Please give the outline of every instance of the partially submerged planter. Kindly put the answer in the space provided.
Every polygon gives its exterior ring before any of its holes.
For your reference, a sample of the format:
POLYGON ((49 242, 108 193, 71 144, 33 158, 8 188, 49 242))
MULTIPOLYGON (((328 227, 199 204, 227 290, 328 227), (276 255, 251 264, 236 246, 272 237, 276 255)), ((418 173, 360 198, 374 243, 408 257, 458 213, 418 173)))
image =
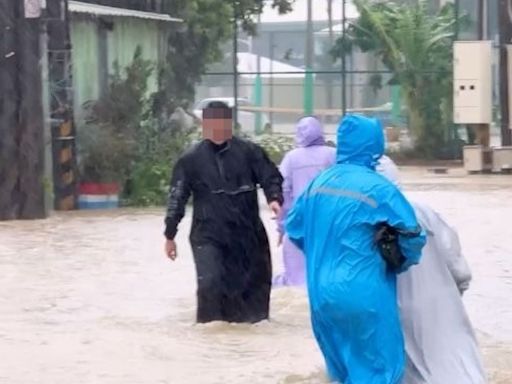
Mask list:
POLYGON ((118 183, 93 183, 90 182, 86 183, 81 183, 79 187, 79 194, 78 201, 79 209, 114 209, 119 207, 119 201, 120 187, 118 183))

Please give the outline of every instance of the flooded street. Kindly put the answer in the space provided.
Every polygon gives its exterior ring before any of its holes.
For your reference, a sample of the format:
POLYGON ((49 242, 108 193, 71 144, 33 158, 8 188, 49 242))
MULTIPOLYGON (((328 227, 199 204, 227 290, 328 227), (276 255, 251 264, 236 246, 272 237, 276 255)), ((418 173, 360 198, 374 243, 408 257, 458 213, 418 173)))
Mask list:
MULTIPOLYGON (((195 326, 195 273, 187 239, 190 215, 180 225, 178 259, 173 265, 163 255, 163 210, 121 210, 114 212, 96 212, 57 214, 44 221, 0 223, 0 384, 153 384, 326 383, 323 362, 310 330, 307 298, 301 289, 275 289, 272 298, 272 321, 253 326, 216 324, 195 326)), ((404 185, 410 198, 427 202, 444 215, 448 222, 459 229, 464 252, 473 270, 474 280, 464 299, 482 346, 491 383, 512 383, 512 206, 512 177, 423 177, 423 170, 406 171, 404 185)), ((277 241, 269 212, 263 211, 273 246, 277 241)), ((279 249, 274 248, 275 273, 281 268, 279 249)))

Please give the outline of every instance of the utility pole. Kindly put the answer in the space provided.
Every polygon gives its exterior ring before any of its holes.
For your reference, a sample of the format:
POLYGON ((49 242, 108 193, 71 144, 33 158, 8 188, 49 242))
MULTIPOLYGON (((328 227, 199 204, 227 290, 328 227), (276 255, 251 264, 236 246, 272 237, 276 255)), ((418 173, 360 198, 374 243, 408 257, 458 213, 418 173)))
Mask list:
MULTIPOLYGON (((335 41, 334 37, 333 24, 333 0, 327 0, 328 26, 329 52, 326 53, 327 57, 326 60, 326 68, 329 72, 333 70, 333 60, 330 51, 334 46, 335 41)), ((333 108, 333 86, 334 82, 333 76, 330 72, 325 78, 327 106, 329 110, 333 108)), ((328 121, 331 122, 331 117, 333 116, 328 116, 328 121)))
POLYGON ((307 0, 307 25, 305 55, 305 64, 306 70, 311 71, 313 67, 314 44, 313 37, 313 22, 312 18, 313 6, 313 0, 307 0))
MULTIPOLYGON (((346 56, 344 51, 341 57, 342 63, 341 67, 342 77, 342 114, 345 115, 347 111, 346 83, 346 56)), ((342 36, 341 38, 343 43, 342 46, 345 47, 346 31, 346 0, 342 0, 342 36)))
POLYGON ((313 39, 313 0, 308 0, 307 5, 307 12, 308 18, 306 24, 306 39, 305 56, 304 54, 306 70, 310 71, 313 67, 313 44, 314 46, 313 39))
MULTIPOLYGON (((270 51, 269 55, 270 63, 269 73, 270 71, 269 86, 269 105, 272 109, 274 106, 274 89, 273 64, 274 62, 276 45, 275 40, 275 32, 271 31, 269 35, 269 45, 270 51)), ((271 125, 274 126, 274 112, 271 111, 269 114, 269 118, 271 125)))
POLYGON ((1 28, 0 43, 0 219, 37 219, 46 217, 44 193, 44 123, 42 99, 42 81, 40 61, 41 57, 40 35, 41 31, 41 7, 39 1, 29 0, 22 1, 12 0, 0 0, 0 22, 1 28))
POLYGON ((17 67, 18 63, 17 46, 17 11, 16 0, 0 0, 0 220, 18 219, 19 205, 16 194, 19 173, 18 164, 17 121, 19 98, 19 90, 17 86, 17 67))
POLYGON ((75 135, 76 130, 73 118, 73 100, 71 46, 69 26, 68 0, 47 0, 48 63, 49 67, 50 97, 50 116, 52 127, 53 168, 54 200, 55 210, 75 210, 77 197, 77 176, 75 135))
POLYGON ((478 32, 479 40, 485 40, 487 37, 487 1, 485 0, 478 0, 478 32))
POLYGON ((305 74, 303 90, 303 109, 305 115, 312 115, 314 107, 313 103, 314 83, 312 71, 313 70, 314 52, 313 27, 313 0, 307 0, 307 23, 305 55, 305 74))
POLYGON ((460 31, 459 25, 460 11, 460 0, 454 0, 455 14, 454 13, 455 19, 455 33, 454 40, 458 40, 460 31))
POLYGON ((512 128, 509 104, 510 91, 509 86, 510 80, 508 50, 507 46, 512 44, 512 8, 509 0, 499 0, 499 38, 500 60, 500 94, 501 116, 501 142, 502 146, 508 146, 512 145, 512 128))
POLYGON ((237 4, 236 0, 233 0, 232 4, 233 10, 233 82, 234 98, 233 119, 235 128, 237 128, 238 122, 238 19, 237 4))
MULTIPOLYGON (((477 13, 478 21, 478 40, 487 40, 487 0, 478 0, 478 9, 477 13)), ((481 145, 487 149, 490 145, 490 124, 477 124, 475 127, 477 143, 481 145)))
MULTIPOLYGON (((263 89, 261 73, 261 59, 260 52, 258 49, 256 61, 257 73, 255 81, 254 94, 254 103, 258 108, 262 108, 262 102, 263 96, 262 91, 263 89)), ((262 114, 260 109, 256 114, 255 119, 255 131, 258 135, 262 133, 262 114)), ((263 8, 258 15, 257 22, 257 30, 259 34, 261 24, 261 12, 263 12, 263 8)), ((253 48, 251 44, 251 53, 252 55, 253 48)))
POLYGON ((20 210, 19 215, 20 219, 37 219, 46 217, 46 210, 44 184, 44 117, 43 110, 41 60, 42 49, 40 45, 42 29, 41 18, 41 3, 37 0, 27 0, 18 3, 20 13, 18 35, 18 83, 20 96, 19 113, 19 168, 20 172, 19 177, 20 210))

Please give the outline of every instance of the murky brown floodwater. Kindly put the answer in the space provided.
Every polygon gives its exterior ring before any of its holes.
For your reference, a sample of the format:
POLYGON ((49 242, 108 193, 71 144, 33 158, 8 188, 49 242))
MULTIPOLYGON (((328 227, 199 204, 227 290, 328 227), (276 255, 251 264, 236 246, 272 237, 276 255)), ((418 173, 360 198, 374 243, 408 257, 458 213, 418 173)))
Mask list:
MULTIPOLYGON (((162 219, 160 211, 121 211, 117 212, 59 214, 45 221, 0 223, 0 383, 15 384, 114 384, 142 384, 165 383, 176 384, 281 383, 326 383, 322 359, 311 334, 306 296, 302 290, 284 289, 274 291, 272 301, 272 321, 254 326, 215 325, 193 326, 195 299, 194 269, 187 241, 189 218, 181 224, 179 261, 171 265, 162 254, 162 219)), ((406 185, 411 197, 428 202, 444 214, 451 223, 459 228, 465 252, 474 272, 474 283, 464 300, 481 340, 491 383, 512 383, 512 204, 512 178, 424 178, 417 172, 408 172, 406 185)), ((274 225, 264 212, 269 229, 274 225)), ((276 269, 281 264, 276 256, 276 269)))

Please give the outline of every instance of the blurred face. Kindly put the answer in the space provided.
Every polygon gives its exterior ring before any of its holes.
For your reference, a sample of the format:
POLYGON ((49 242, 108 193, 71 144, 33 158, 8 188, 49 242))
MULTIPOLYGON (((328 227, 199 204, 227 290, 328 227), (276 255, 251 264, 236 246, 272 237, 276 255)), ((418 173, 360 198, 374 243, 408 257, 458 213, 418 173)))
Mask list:
POLYGON ((208 108, 203 111, 203 138, 211 141, 216 144, 222 144, 232 138, 233 134, 233 122, 230 110, 218 108, 208 108))

